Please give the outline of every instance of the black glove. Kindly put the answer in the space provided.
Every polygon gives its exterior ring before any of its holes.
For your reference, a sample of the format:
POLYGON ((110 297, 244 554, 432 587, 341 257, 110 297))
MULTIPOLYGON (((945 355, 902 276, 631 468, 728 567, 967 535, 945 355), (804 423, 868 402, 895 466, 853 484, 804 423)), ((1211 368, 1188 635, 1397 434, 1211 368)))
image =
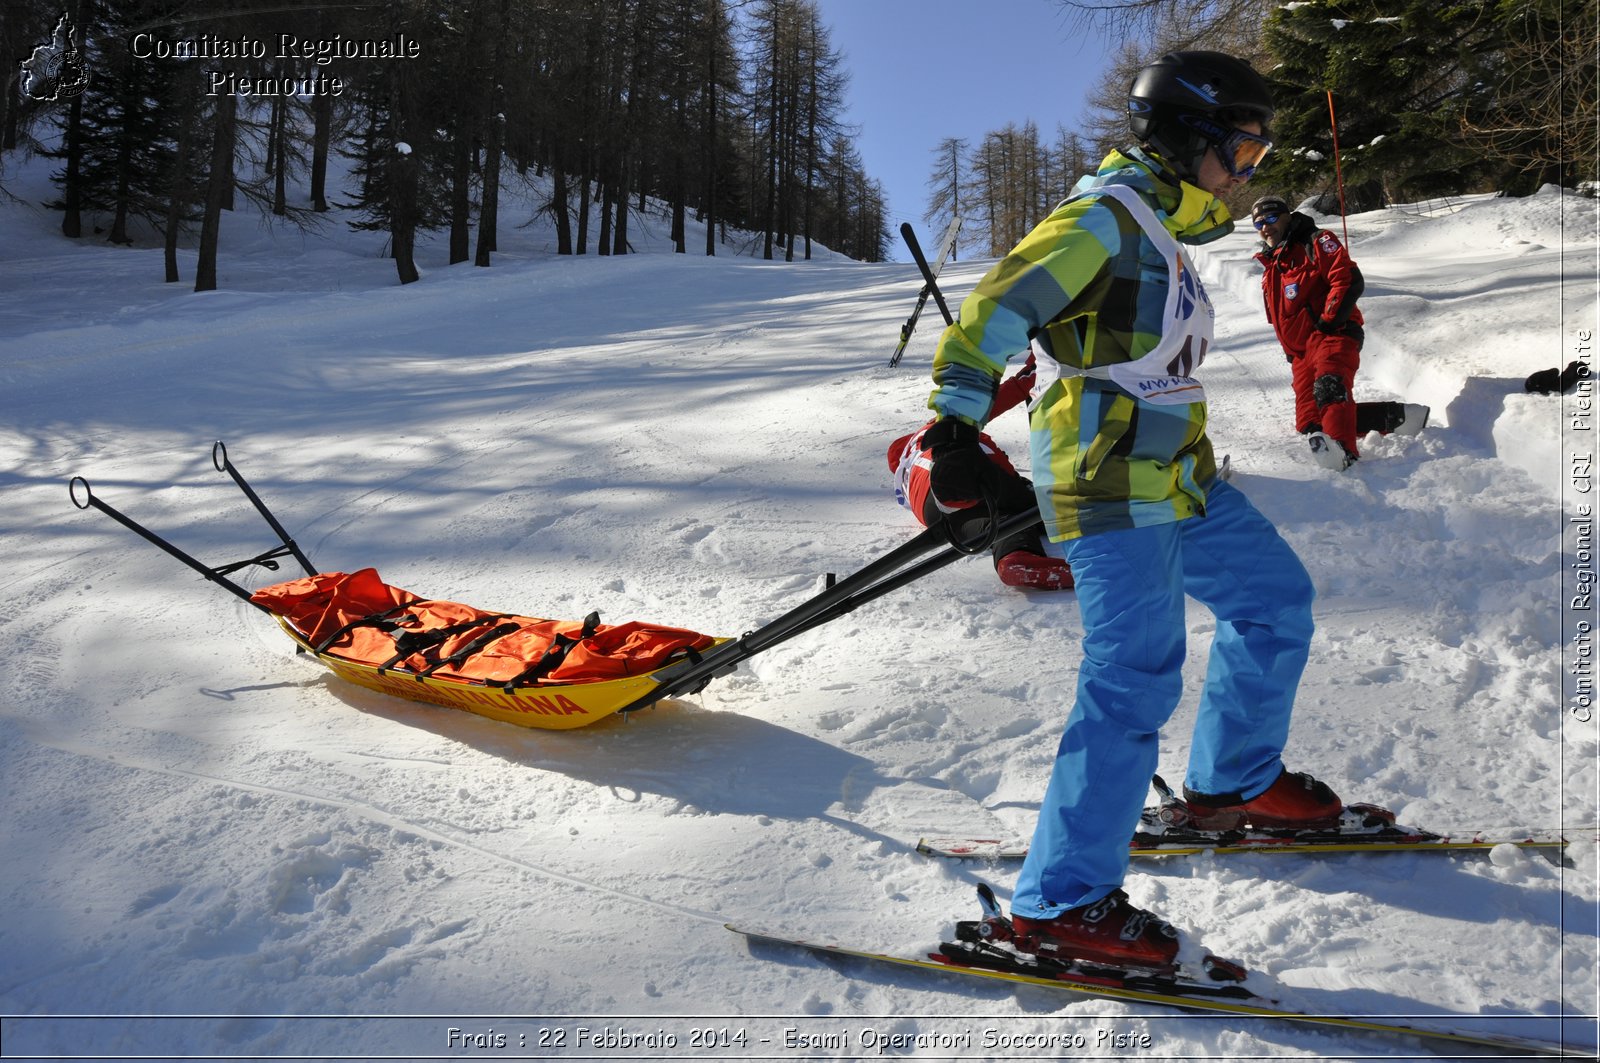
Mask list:
POLYGON ((1314 327, 1320 332, 1327 334, 1339 333, 1343 330, 1345 322, 1332 319, 1325 319, 1312 312, 1314 327))
POLYGON ((932 464, 930 471, 930 489, 937 502, 949 509, 964 508, 982 500, 986 494, 993 496, 996 490, 999 470, 981 450, 978 428, 953 416, 945 416, 924 432, 923 444, 929 451, 932 464))
POLYGON ((1524 387, 1526 392, 1544 395, 1552 394, 1560 390, 1561 369, 1551 368, 1535 372, 1526 378, 1524 387))
POLYGON ((1563 393, 1571 392, 1575 387, 1578 381, 1589 378, 1591 374, 1588 364, 1574 359, 1563 370, 1558 381, 1560 389, 1563 393))

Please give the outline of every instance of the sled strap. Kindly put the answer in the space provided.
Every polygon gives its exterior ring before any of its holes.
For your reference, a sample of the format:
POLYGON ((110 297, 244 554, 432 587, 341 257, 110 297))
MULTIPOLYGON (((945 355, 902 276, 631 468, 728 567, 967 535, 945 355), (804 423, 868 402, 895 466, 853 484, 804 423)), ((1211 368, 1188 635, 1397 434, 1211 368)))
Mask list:
POLYGON ((336 641, 357 628, 365 626, 385 627, 392 631, 399 622, 395 617, 416 605, 426 604, 427 599, 419 599, 415 601, 398 605, 390 609, 353 620, 341 626, 320 641, 312 650, 317 654, 325 653, 336 641))
POLYGON ((452 636, 498 621, 507 619, 511 614, 491 614, 439 628, 419 631, 403 630, 395 636, 396 654, 377 668, 380 674, 391 668, 404 659, 438 645, 452 636))
POLYGON ((599 611, 593 611, 585 617, 581 631, 576 638, 557 633, 548 648, 535 663, 521 673, 503 683, 502 688, 508 691, 517 686, 535 683, 541 680, 562 663, 572 648, 595 634, 600 623, 599 611))
POLYGON ((445 666, 455 667, 463 663, 496 640, 520 630, 522 626, 515 622, 504 622, 496 625, 452 654, 437 661, 415 676, 419 682, 445 666))
POLYGON ((271 549, 255 557, 212 568, 212 572, 219 576, 227 575, 252 566, 258 566, 275 572, 280 568, 275 558, 290 556, 294 553, 288 544, 271 549))
MULTIPOLYGON (((687 645, 682 648, 687 662, 692 666, 699 666, 703 660, 703 655, 691 645, 687 645)), ((714 676, 707 674, 694 687, 684 692, 691 695, 701 693, 710 683, 714 676)))

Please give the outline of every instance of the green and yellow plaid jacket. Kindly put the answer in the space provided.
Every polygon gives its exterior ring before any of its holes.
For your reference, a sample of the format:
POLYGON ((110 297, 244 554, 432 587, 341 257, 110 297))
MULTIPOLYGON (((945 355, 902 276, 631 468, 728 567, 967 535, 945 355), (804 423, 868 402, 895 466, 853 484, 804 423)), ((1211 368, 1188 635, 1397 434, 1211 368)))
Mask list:
MULTIPOLYGON (((1078 195, 1057 208, 981 280, 962 305, 959 320, 944 331, 935 355, 930 409, 983 426, 1006 361, 1035 342, 1041 354, 1073 370, 1137 360, 1159 342, 1170 276, 1167 260, 1122 204, 1093 190, 1113 182, 1134 188, 1176 239, 1200 244, 1233 231, 1226 208, 1207 192, 1179 180, 1157 157, 1134 149, 1109 155, 1095 176, 1079 182, 1078 195)), ((1203 513, 1207 489, 1217 472, 1206 430, 1206 404, 1156 405, 1136 399, 1107 380, 1079 375, 1054 379, 1030 410, 1032 474, 1049 538, 1060 541, 1111 530, 1173 522, 1203 513)))

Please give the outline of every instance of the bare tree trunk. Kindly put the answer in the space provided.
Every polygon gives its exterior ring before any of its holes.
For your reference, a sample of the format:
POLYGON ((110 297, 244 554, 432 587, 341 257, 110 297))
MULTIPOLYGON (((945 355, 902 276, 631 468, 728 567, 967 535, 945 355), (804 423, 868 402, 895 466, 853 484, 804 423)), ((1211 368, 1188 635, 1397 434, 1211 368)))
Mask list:
POLYGON ((718 124, 718 95, 717 46, 720 39, 719 21, 721 9, 721 0, 708 0, 711 11, 710 33, 707 44, 707 133, 702 153, 705 180, 703 214, 705 223, 705 252, 708 257, 715 257, 717 217, 716 211, 718 151, 717 146, 718 124))
POLYGON ((484 172, 479 224, 479 237, 474 265, 487 268, 491 263, 491 254, 497 250, 498 203, 504 139, 504 119, 496 107, 496 113, 491 116, 489 142, 486 147, 487 157, 484 172))
POLYGON ((412 283, 421 278, 415 262, 415 235, 417 223, 418 177, 415 158, 410 154, 399 154, 391 168, 391 248, 401 285, 412 283))
POLYGON ((591 179, 588 167, 586 165, 580 177, 577 242, 576 255, 584 255, 587 251, 589 213, 591 204, 591 179))
POLYGON ((773 258, 773 230, 776 224, 776 196, 779 179, 780 134, 781 126, 779 109, 780 53, 779 29, 780 20, 775 10, 772 28, 770 85, 768 94, 769 114, 767 185, 763 222, 764 234, 763 258, 769 260, 773 258))
POLYGON ((182 120, 177 123, 177 138, 168 175, 168 198, 164 228, 164 250, 165 282, 174 283, 180 280, 177 258, 178 245, 187 197, 186 173, 189 153, 192 143, 192 121, 182 120))
POLYGON ((671 237, 675 253, 686 254, 686 178, 685 153, 687 149, 686 95, 687 89, 686 84, 679 80, 680 95, 674 106, 676 136, 672 147, 673 159, 671 218, 671 237))
POLYGON ((326 177, 331 137, 332 117, 332 97, 326 93, 318 93, 313 100, 314 125, 310 191, 314 212, 327 212, 329 208, 326 198, 326 177))
POLYGON ((82 201, 82 94, 75 96, 70 107, 65 137, 65 170, 63 184, 64 215, 61 230, 68 238, 79 238, 82 233, 81 205, 82 201))
POLYGON ((464 118, 458 114, 451 144, 451 197, 449 255, 449 265, 465 261, 470 257, 471 230, 470 221, 471 149, 464 118))
POLYGON ((209 173, 201 233, 195 291, 211 291, 217 288, 217 261, 221 213, 230 199, 233 176, 232 160, 234 154, 237 98, 230 93, 218 97, 214 119, 214 125, 209 164, 209 173))
MULTIPOLYGON (((280 217, 287 215, 286 186, 288 166, 287 156, 288 100, 281 96, 274 97, 269 136, 269 155, 275 160, 274 177, 274 189, 272 213, 280 217)), ((280 63, 275 73, 281 78, 286 80, 294 74, 292 62, 280 63)))
MULTIPOLYGON (((133 135, 124 123, 117 133, 116 186, 114 196, 114 214, 108 241, 115 244, 124 245, 133 243, 127 232, 132 180, 133 135)), ((134 73, 130 66, 123 71, 120 87, 120 102, 125 114, 131 114, 139 102, 136 90, 134 73)))
POLYGON ((572 227, 569 212, 569 193, 566 176, 562 164, 561 156, 557 154, 552 163, 553 194, 551 208, 557 231, 557 252, 561 255, 573 255, 572 227))

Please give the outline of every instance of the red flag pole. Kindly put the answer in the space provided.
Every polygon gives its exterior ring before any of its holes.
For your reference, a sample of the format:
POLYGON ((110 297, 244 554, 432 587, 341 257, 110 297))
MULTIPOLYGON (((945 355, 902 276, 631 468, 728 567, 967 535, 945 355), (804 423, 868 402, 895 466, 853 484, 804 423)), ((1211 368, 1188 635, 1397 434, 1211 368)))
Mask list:
POLYGON ((1330 118, 1330 127, 1332 131, 1335 167, 1345 245, 1349 247, 1347 212, 1342 175, 1336 120, 1332 93, 1330 88, 1327 95, 1330 118))

